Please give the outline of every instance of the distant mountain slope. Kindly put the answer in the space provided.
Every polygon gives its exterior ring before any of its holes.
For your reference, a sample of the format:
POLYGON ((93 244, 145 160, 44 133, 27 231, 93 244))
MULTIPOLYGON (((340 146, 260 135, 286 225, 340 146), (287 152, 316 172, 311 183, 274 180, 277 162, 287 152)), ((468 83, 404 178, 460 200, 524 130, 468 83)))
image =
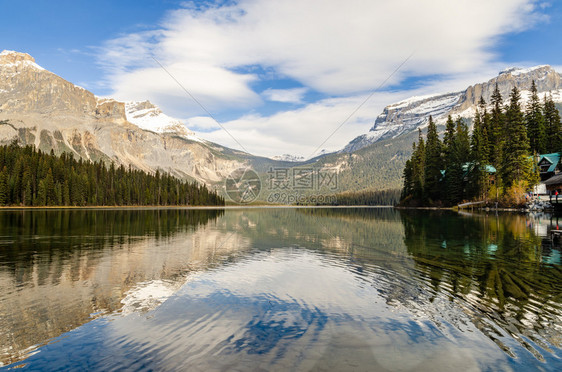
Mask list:
POLYGON ((555 102, 562 102, 562 76, 548 65, 525 69, 512 68, 503 71, 496 77, 486 82, 473 85, 463 91, 457 92, 419 97, 415 97, 387 106, 376 119, 374 125, 368 133, 357 137, 345 146, 342 152, 350 153, 381 140, 397 137, 426 125, 429 115, 433 116, 437 123, 443 123, 449 114, 456 115, 466 118, 472 118, 476 106, 481 96, 489 103, 496 83, 503 97, 507 99, 511 89, 516 85, 521 91, 524 102, 530 96, 529 90, 532 81, 535 80, 538 91, 541 95, 545 93, 552 93, 555 102))

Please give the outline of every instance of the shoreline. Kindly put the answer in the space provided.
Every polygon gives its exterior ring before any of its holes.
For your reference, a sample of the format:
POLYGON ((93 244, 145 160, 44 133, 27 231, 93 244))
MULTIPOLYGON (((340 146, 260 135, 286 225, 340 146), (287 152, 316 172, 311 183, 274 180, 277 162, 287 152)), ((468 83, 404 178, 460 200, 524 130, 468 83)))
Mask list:
POLYGON ((214 206, 157 206, 153 205, 141 206, 0 206, 0 211, 14 211, 37 210, 144 210, 163 210, 174 209, 197 210, 225 210, 248 209, 341 209, 352 208, 357 209, 364 208, 375 209, 373 208, 382 209, 381 208, 401 210, 421 210, 463 212, 461 211, 497 212, 511 212, 528 213, 524 208, 467 208, 459 209, 456 207, 411 207, 384 205, 339 205, 335 206, 331 205, 296 205, 274 204, 268 205, 236 205, 214 206))
POLYGON ((370 205, 336 206, 316 206, 294 205, 287 205, 281 204, 277 205, 271 204, 273 205, 236 205, 214 206, 149 206, 151 205, 143 206, 0 206, 0 211, 5 210, 79 210, 83 209, 94 210, 101 210, 152 209, 177 209, 200 210, 231 209, 275 209, 304 208, 326 209, 333 208, 337 209, 352 208, 397 208, 394 206, 386 205, 374 206, 370 205))

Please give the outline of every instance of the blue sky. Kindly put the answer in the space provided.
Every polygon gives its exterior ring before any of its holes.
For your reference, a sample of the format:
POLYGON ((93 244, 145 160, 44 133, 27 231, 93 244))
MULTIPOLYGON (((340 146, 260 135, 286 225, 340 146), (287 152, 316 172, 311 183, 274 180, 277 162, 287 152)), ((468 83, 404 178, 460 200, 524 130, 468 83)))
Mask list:
POLYGON ((410 55, 410 59, 325 146, 329 151, 340 148, 357 135, 368 131, 384 106, 410 96, 465 89, 467 85, 491 78, 502 68, 514 65, 524 67, 539 64, 562 65, 562 7, 560 2, 521 0, 424 1, 404 0, 393 2, 365 0, 288 0, 195 1, 10 1, 3 1, 0 16, 0 40, 2 48, 30 53, 41 66, 99 95, 128 100, 150 99, 167 113, 182 120, 202 137, 234 147, 238 147, 222 129, 202 111, 152 59, 156 58, 251 152, 270 156, 285 153, 308 156, 342 121, 410 55))

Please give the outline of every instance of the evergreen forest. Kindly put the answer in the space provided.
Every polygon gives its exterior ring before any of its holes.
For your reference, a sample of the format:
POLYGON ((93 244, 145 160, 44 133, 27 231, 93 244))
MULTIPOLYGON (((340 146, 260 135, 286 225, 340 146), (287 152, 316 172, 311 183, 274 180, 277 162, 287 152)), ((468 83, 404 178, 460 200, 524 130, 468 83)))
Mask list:
POLYGON ((74 159, 72 155, 65 153, 56 157, 53 152, 47 154, 31 146, 19 147, 16 141, 9 145, 0 146, 0 205, 5 206, 138 206, 157 205, 161 206, 198 205, 224 205, 224 198, 211 191, 204 185, 182 181, 166 173, 157 172, 153 174, 113 164, 107 165, 101 161, 95 162, 74 159))
POLYGON ((468 126, 461 118, 448 117, 444 135, 440 138, 433 118, 429 117, 429 123, 425 140, 420 129, 418 142, 413 144, 413 154, 406 162, 403 174, 404 183, 401 198, 401 206, 444 206, 472 200, 485 201, 496 201, 505 206, 521 205, 525 200, 525 193, 540 181, 536 155, 562 151, 562 128, 560 116, 551 95, 545 95, 541 101, 534 80, 531 89, 531 94, 526 107, 522 107, 520 90, 516 87, 512 88, 507 104, 496 86, 489 104, 481 97, 473 118, 473 130, 470 134, 468 126))

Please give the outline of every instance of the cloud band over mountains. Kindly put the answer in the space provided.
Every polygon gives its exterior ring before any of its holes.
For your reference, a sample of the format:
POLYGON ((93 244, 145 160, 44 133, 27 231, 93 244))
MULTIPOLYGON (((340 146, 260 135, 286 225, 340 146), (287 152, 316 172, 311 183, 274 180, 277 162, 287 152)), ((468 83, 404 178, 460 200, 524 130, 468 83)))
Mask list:
POLYGON ((99 58, 114 97, 124 100, 151 100, 173 115, 183 118, 192 125, 203 124, 189 129, 203 131, 205 138, 235 147, 229 137, 207 121, 199 118, 205 114, 154 61, 153 57, 163 64, 177 80, 222 122, 249 151, 265 155, 288 153, 307 155, 355 108, 350 102, 359 102, 392 73, 409 54, 415 55, 388 83, 394 89, 377 95, 325 146, 332 150, 338 149, 355 136, 366 131, 385 105, 413 94, 420 94, 463 88, 477 76, 486 80, 502 64, 493 50, 503 35, 526 30, 545 18, 543 4, 529 0, 416 1, 302 0, 242 0, 237 2, 213 3, 203 6, 187 2, 183 8, 169 12, 154 30, 126 34, 106 42, 99 50, 99 58), (408 87, 409 78, 420 82, 414 88, 408 87))

